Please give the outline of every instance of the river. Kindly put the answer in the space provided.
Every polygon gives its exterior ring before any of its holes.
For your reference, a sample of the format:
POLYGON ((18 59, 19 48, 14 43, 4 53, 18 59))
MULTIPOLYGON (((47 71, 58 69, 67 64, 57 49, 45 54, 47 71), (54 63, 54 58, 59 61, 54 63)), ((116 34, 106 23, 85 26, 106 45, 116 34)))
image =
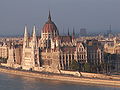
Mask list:
POLYGON ((34 78, 25 77, 21 76, 12 75, 8 74, 0 73, 0 90, 120 90, 120 88, 116 87, 106 87, 102 86, 86 85, 76 83, 66 82, 57 81, 47 80, 46 80, 34 78))

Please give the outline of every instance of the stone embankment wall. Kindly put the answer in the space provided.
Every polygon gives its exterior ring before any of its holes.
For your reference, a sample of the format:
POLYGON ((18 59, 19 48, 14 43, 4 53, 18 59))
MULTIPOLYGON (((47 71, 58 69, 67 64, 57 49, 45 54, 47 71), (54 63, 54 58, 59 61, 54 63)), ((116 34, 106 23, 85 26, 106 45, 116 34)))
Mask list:
POLYGON ((57 80, 62 81, 73 82, 80 83, 89 84, 102 85, 111 86, 115 86, 120 87, 120 81, 116 80, 117 81, 113 80, 108 79, 110 80, 97 79, 93 79, 85 78, 75 77, 62 75, 48 74, 35 73, 33 72, 19 71, 15 70, 7 69, 0 68, 0 72, 11 74, 13 74, 23 76, 29 77, 34 78, 32 77, 37 78, 44 79, 57 80))
POLYGON ((90 78, 94 78, 105 79, 113 79, 120 80, 120 76, 113 75, 111 76, 106 75, 102 74, 88 73, 84 72, 80 72, 80 73, 77 71, 70 71, 60 70, 61 73, 66 74, 77 76, 81 76, 82 74, 82 77, 90 78))
MULTIPOLYGON (((113 79, 120 80, 120 76, 115 76, 117 75, 111 76, 110 76, 102 74, 88 73, 84 72, 80 72, 80 73, 77 71, 72 71, 60 70, 56 70, 48 68, 36 67, 35 66, 34 70, 40 72, 44 71, 42 72, 48 72, 61 74, 65 74, 75 76, 80 77, 80 76, 88 78, 93 78, 106 79, 113 79)), ((17 64, 11 65, 6 64, 2 63, 1 64, 2 66, 16 68, 21 67, 21 66, 17 64)))

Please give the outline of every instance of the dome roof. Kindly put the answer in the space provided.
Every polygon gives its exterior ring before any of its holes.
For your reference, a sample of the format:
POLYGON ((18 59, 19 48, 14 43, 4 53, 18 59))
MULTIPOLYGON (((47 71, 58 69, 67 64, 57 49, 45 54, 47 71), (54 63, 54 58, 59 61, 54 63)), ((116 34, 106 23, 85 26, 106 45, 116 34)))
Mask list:
POLYGON ((54 33, 58 34, 58 32, 57 28, 55 24, 51 19, 51 16, 49 11, 49 15, 48 20, 43 27, 42 32, 45 33, 54 33))

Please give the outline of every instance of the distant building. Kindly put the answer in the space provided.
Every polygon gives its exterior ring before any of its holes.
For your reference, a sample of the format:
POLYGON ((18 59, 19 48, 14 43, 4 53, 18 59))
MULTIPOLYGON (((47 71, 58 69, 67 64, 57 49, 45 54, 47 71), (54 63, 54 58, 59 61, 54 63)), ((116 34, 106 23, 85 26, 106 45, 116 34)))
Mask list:
POLYGON ((104 50, 106 53, 115 54, 120 54, 120 39, 119 39, 115 37, 115 38, 112 39, 114 40, 108 41, 106 42, 104 46, 104 50))
POLYGON ((109 30, 107 30, 107 35, 109 38, 113 37, 112 30, 112 28, 110 24, 109 26, 109 30))
POLYGON ((86 36, 87 34, 87 32, 85 28, 81 28, 80 31, 80 36, 86 36))

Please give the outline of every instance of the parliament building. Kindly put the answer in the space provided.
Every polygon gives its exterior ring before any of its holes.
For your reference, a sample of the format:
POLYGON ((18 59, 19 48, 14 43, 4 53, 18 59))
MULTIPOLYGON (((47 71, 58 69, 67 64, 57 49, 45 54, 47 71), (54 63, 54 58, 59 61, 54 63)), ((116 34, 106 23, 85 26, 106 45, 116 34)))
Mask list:
POLYGON ((32 35, 29 35, 27 26, 26 24, 25 29, 24 36, 22 44, 18 45, 12 44, 9 48, 8 53, 8 59, 7 63, 10 65, 15 66, 13 65, 18 64, 22 69, 29 70, 40 70, 42 69, 47 70, 45 69, 52 70, 69 70, 70 68, 70 66, 74 60, 79 63, 80 63, 80 65, 84 64, 88 62, 95 63, 95 61, 91 61, 94 60, 98 60, 100 61, 96 61, 100 63, 103 61, 103 48, 98 45, 93 47, 90 46, 91 42, 95 42, 93 41, 90 42, 90 41, 86 44, 83 42, 79 41, 76 39, 74 29, 72 35, 69 35, 69 34, 65 36, 60 35, 57 27, 53 21, 52 20, 50 12, 49 13, 48 20, 44 25, 41 31, 41 35, 40 36, 36 36, 36 26, 34 25, 32 33, 32 35), (94 49, 95 47, 95 50, 93 50, 94 49), (91 49, 92 47, 92 50, 91 49))

